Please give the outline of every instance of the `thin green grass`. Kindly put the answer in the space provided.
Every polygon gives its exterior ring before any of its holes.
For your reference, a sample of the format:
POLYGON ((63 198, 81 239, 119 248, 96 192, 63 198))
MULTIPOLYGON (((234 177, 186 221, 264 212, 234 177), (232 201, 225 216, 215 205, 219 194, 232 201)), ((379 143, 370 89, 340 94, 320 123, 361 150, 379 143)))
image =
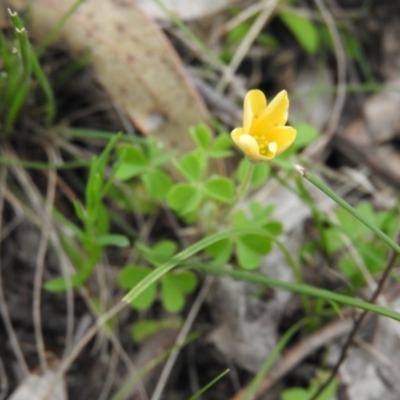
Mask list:
POLYGON ((271 353, 268 358, 259 370, 248 387, 244 394, 243 400, 249 400, 253 399, 256 392, 262 381, 269 371, 284 349, 286 348, 289 341, 294 335, 301 328, 308 323, 307 319, 303 319, 294 325, 288 330, 285 333, 280 339, 278 343, 271 353))
POLYGON ((230 369, 227 369, 224 371, 206 385, 197 392, 192 396, 188 399, 191 400, 195 400, 197 399, 211 387, 220 380, 227 374, 229 373, 230 369))
POLYGON ((14 31, 16 42, 14 43, 5 37, 4 33, 0 29, 0 51, 2 62, 2 67, 4 70, 1 83, 1 92, 2 96, 0 104, 0 124, 3 124, 6 132, 10 132, 15 125, 23 107, 34 86, 33 83, 35 77, 44 95, 45 100, 44 111, 46 123, 51 123, 56 113, 56 106, 53 91, 49 82, 30 43, 27 32, 21 19, 16 12, 9 11, 10 19, 14 31))
POLYGON ((306 295, 347 306, 349 306, 372 312, 376 314, 391 318, 400 322, 400 313, 388 309, 362 300, 357 299, 331 291, 304 284, 281 281, 262 274, 240 270, 232 270, 215 266, 202 264, 199 264, 192 267, 193 269, 207 273, 223 276, 228 276, 234 279, 245 281, 266 286, 285 290, 300 294, 306 295))

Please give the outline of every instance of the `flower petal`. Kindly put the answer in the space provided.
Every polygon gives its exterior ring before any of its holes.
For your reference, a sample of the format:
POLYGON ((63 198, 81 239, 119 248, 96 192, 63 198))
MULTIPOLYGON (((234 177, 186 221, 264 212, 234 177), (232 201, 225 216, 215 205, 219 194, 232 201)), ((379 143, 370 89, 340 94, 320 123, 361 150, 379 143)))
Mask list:
POLYGON ((231 136, 236 145, 253 161, 265 161, 270 159, 260 154, 258 144, 254 137, 250 135, 243 133, 243 128, 237 128, 232 131, 231 136))
POLYGON ((265 96, 263 92, 259 90, 250 90, 246 95, 244 101, 243 127, 243 128, 246 133, 252 132, 252 126, 256 123, 258 119, 265 111, 267 106, 267 102, 265 96))
POLYGON ((231 133, 231 137, 233 141, 234 141, 236 145, 238 145, 239 139, 240 136, 243 135, 243 128, 239 127, 241 128, 235 128, 231 133))
POLYGON ((260 117, 252 124, 250 134, 268 134, 267 138, 270 142, 274 139, 270 139, 268 132, 276 127, 285 125, 288 116, 289 102, 287 92, 283 90, 275 96, 275 97, 269 104, 260 117))
POLYGON ((276 155, 280 154, 284 151, 292 144, 296 137, 297 133, 295 129, 289 126, 280 126, 273 129, 268 133, 268 141, 277 143, 277 148, 276 155))

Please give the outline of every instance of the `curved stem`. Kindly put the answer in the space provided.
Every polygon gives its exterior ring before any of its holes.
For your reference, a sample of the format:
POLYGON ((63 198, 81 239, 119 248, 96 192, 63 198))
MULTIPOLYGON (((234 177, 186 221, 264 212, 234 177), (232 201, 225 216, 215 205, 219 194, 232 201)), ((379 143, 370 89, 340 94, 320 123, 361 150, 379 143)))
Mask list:
POLYGON ((230 216, 232 212, 239 203, 246 195, 248 191, 251 184, 252 179, 255 168, 255 163, 246 158, 246 167, 243 180, 239 186, 235 197, 231 204, 227 208, 222 214, 220 220, 221 223, 224 223, 226 219, 230 216))
POLYGON ((348 203, 338 195, 331 189, 316 177, 304 168, 298 165, 295 165, 296 170, 306 179, 347 211, 367 227, 396 252, 400 255, 400 246, 380 229, 366 219, 355 209, 348 203))

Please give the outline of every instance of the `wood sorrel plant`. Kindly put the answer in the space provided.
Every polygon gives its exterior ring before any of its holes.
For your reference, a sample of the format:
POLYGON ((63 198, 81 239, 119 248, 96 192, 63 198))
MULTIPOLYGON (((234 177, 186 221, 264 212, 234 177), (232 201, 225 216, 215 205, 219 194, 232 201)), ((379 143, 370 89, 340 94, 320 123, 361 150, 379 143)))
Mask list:
MULTIPOLYGON (((188 223, 197 223, 205 233, 219 231, 222 227, 239 231, 245 229, 241 233, 216 240, 205 248, 205 255, 200 260, 200 264, 210 258, 214 265, 223 265, 235 257, 238 265, 245 269, 257 269, 260 264, 260 256, 271 251, 273 244, 277 243, 285 251, 285 247, 276 240, 282 229, 282 225, 276 221, 271 221, 270 216, 273 211, 273 205, 264 206, 255 202, 250 204, 249 213, 234 208, 246 194, 249 188, 262 184, 268 176, 270 171, 267 164, 255 162, 270 160, 284 151, 295 140, 296 132, 295 128, 283 126, 287 121, 289 103, 286 91, 281 92, 268 106, 264 94, 257 90, 252 90, 246 95, 244 106, 243 128, 236 128, 231 135, 233 139, 249 158, 240 163, 236 174, 231 178, 215 174, 210 177, 209 168, 210 160, 230 156, 230 143, 225 134, 213 140, 209 130, 204 124, 192 129, 191 134, 196 146, 195 150, 181 157, 174 165, 185 181, 173 184, 167 194, 167 204, 182 218, 188 223), (247 226, 253 226, 253 231, 246 230, 247 226)), ((142 294, 154 293, 154 282, 142 294)), ((138 280, 130 280, 129 284, 124 284, 122 275, 121 285, 126 288, 138 280)), ((290 264, 296 270, 293 259, 286 251, 290 264)), ((133 277, 134 269, 129 268, 129 276, 133 277)), ((142 297, 138 297, 139 303, 142 297)))
MULTIPOLYGON (((281 229, 280 223, 269 220, 273 207, 252 203, 249 213, 236 209, 236 205, 246 193, 248 188, 263 183, 269 174, 268 163, 244 160, 230 178, 216 174, 209 176, 209 161, 218 158, 230 156, 230 139, 226 133, 214 139, 206 126, 202 125, 192 129, 191 134, 196 145, 196 149, 171 163, 171 154, 165 154, 156 142, 144 140, 132 145, 122 136, 112 141, 98 160, 93 161, 87 193, 87 206, 83 209, 76 203, 76 212, 80 219, 86 222, 87 232, 73 228, 78 240, 84 240, 85 248, 91 250, 87 245, 89 236, 95 249, 110 245, 126 246, 126 238, 109 233, 109 226, 101 223, 102 203, 105 194, 113 192, 115 176, 128 187, 136 185, 139 180, 143 186, 145 196, 153 201, 155 206, 161 205, 168 206, 187 223, 196 223, 205 237, 160 263, 151 263, 155 268, 145 272, 140 279, 134 280, 134 286, 120 277, 120 283, 123 288, 133 287, 124 298, 129 303, 178 266, 231 276, 237 279, 241 279, 288 290, 341 304, 353 306, 400 320, 400 315, 384 308, 346 296, 302 284, 281 282, 256 273, 238 270, 234 271, 218 267, 231 260, 246 270, 258 268, 260 255, 268 252, 275 243, 284 252, 290 264, 294 264, 293 257, 277 239, 281 229), (114 155, 115 159, 109 178, 104 179, 106 164, 113 144, 118 147, 114 155), (169 162, 178 171, 184 181, 175 181, 164 169, 169 162), (98 226, 101 238, 94 238, 88 227, 98 226), (196 255, 195 263, 188 260, 196 255), (156 185, 161 182, 162 190, 156 185)), ((286 134, 289 130, 292 137, 286 136, 286 143, 277 136, 276 129, 272 127, 274 135, 266 133, 262 140, 277 144, 271 146, 267 143, 264 157, 271 157, 270 152, 277 154, 294 140, 295 132, 293 128, 281 130, 286 134)), ((250 135, 255 132, 252 127, 264 121, 264 114, 272 111, 253 104, 250 96, 245 111, 244 125, 250 126, 250 135)), ((286 122, 288 101, 281 95, 282 107, 275 101, 270 103, 283 115, 275 119, 281 124, 286 122)), ((74 285, 82 284, 96 266, 90 262, 90 268, 85 268, 71 279, 74 285)), ((193 283, 180 289, 182 296, 193 289, 193 283)), ((256 138, 250 148, 251 154, 255 154, 254 142, 260 148, 256 138)), ((142 268, 146 257, 134 265, 142 268)), ((145 244, 145 248, 154 248, 151 244, 145 244)), ((97 249, 92 255, 98 259, 97 249)), ((52 289, 60 289, 59 282, 52 289)), ((245 138, 245 143, 251 142, 245 138)))
MULTIPOLYGON (((265 113, 271 114, 271 110, 266 111, 264 102, 258 92, 252 100, 252 95, 248 95, 245 102, 244 119, 244 127, 249 129, 250 134, 242 130, 233 130, 232 135, 245 153, 256 159, 273 158, 278 152, 291 144, 295 138, 295 131, 282 130, 282 132, 290 132, 283 141, 278 137, 276 131, 272 130, 275 134, 270 136, 266 130, 262 144, 256 141, 262 139, 251 136, 259 132, 251 129, 264 121, 265 113), (260 153, 260 145, 265 147, 264 154, 260 153), (247 135, 244 140, 240 139, 242 135, 247 135), (277 144, 271 146, 268 141, 277 144)), ((400 314, 384 308, 326 290, 318 289, 308 285, 281 282, 258 274, 239 271, 233 271, 201 263, 191 267, 208 272, 231 276, 236 278, 282 288, 306 295, 341 304, 353 306, 379 314, 389 316, 400 321, 400 314)), ((144 280, 140 281, 125 297, 125 301, 131 302, 150 285, 157 281, 166 273, 184 262, 189 258, 205 250, 209 254, 217 258, 211 249, 217 243, 223 243, 232 238, 249 235, 267 236, 264 229, 247 224, 246 226, 228 228, 224 231, 212 234, 197 242, 182 251, 148 275, 144 280)), ((277 125, 282 128, 286 120, 288 103, 285 95, 281 95, 281 100, 277 102, 272 102, 270 106, 283 115, 276 117, 277 125), (276 105, 282 103, 281 108, 276 105)), ((260 164, 248 163, 244 179, 239 189, 239 195, 242 196, 246 193, 246 189, 252 180, 253 170, 260 164)), ((225 258, 221 257, 222 262, 229 258, 232 246, 220 246, 225 252, 225 258)), ((232 202, 227 205, 232 211, 233 207, 232 202)), ((290 260, 290 254, 287 255, 290 260)))
POLYGON ((15 125, 24 104, 34 89, 36 81, 44 95, 45 101, 45 118, 47 123, 50 123, 54 117, 56 108, 52 89, 44 72, 40 64, 35 51, 32 47, 28 37, 27 32, 22 21, 16 12, 8 10, 14 34, 14 39, 8 39, 0 29, 0 92, 1 96, 0 105, 0 130, 2 127, 7 134, 15 125))

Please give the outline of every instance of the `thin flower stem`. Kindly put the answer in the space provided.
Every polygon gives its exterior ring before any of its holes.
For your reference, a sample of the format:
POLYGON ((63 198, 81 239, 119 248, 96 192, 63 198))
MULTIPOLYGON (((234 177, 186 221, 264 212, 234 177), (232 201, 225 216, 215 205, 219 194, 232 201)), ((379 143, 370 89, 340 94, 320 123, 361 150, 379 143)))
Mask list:
POLYGON ((383 241, 399 254, 400 254, 400 246, 393 240, 382 231, 373 224, 367 220, 361 215, 348 203, 327 186, 325 184, 304 168, 298 165, 295 165, 296 170, 306 179, 347 211, 366 226, 372 231, 383 241))
POLYGON ((233 201, 228 206, 221 215, 220 222, 223 223, 230 217, 232 213, 235 208, 246 195, 250 187, 255 168, 255 163, 248 159, 246 159, 246 167, 243 179, 239 186, 235 197, 233 201))
POLYGON ((247 159, 246 162, 246 168, 244 177, 238 189, 238 191, 235 199, 234 204, 236 204, 241 200, 243 199, 247 192, 250 186, 255 168, 255 163, 247 159))

